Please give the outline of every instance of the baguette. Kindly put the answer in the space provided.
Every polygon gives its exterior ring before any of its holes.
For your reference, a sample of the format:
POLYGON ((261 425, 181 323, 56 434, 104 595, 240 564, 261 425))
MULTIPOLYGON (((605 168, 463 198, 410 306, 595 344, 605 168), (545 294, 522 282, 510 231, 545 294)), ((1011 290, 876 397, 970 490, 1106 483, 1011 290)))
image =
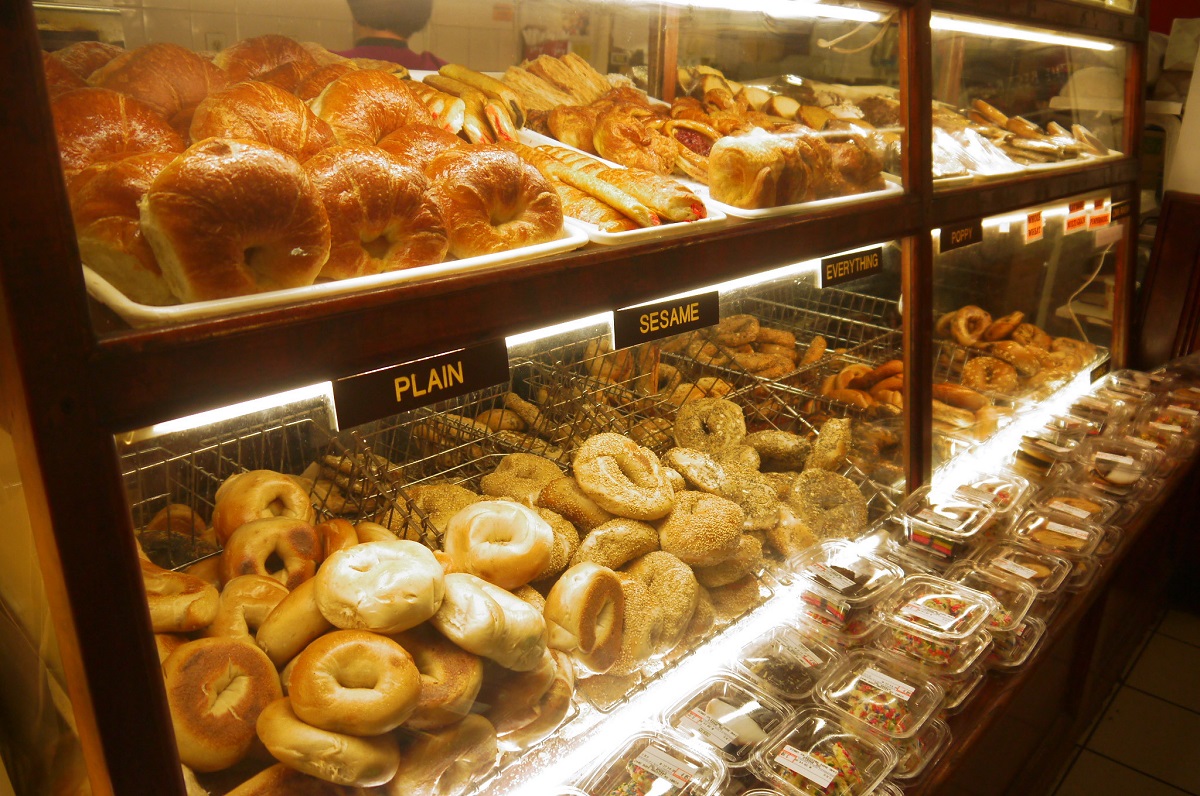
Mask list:
POLYGON ((661 224, 659 217, 634 197, 610 184, 591 175, 568 166, 547 153, 517 142, 508 142, 504 145, 536 168, 548 179, 558 179, 606 203, 644 227, 657 226, 661 224))
POLYGON ((707 217, 707 210, 698 196, 674 180, 640 169, 612 169, 595 159, 561 147, 542 146, 538 148, 570 167, 598 178, 624 191, 645 205, 661 217, 674 222, 685 222, 698 220, 707 217))
POLYGON ((524 127, 526 115, 523 102, 518 94, 499 80, 457 64, 446 64, 439 69, 439 74, 459 81, 480 91, 486 96, 498 102, 508 111, 513 123, 518 128, 524 127))

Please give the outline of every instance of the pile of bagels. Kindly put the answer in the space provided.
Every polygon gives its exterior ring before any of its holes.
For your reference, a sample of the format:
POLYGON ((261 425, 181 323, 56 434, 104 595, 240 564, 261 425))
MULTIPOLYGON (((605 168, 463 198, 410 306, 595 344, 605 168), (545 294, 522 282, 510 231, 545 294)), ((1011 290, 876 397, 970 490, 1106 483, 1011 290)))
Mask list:
POLYGON ((494 768, 502 753, 521 753, 554 732, 572 713, 577 693, 598 704, 622 699, 642 678, 762 601, 759 577, 766 556, 789 557, 825 537, 855 535, 867 524, 866 502, 855 483, 840 475, 850 443, 850 421, 830 421, 815 439, 780 431, 747 433, 741 408, 725 399, 701 399, 682 406, 671 433, 676 444, 662 458, 625 435, 608 432, 588 437, 575 452, 570 469, 534 454, 510 454, 476 483, 429 482, 408 487, 404 512, 427 531, 411 536, 440 544, 421 544, 371 521, 320 520, 312 506, 311 481, 265 469, 232 475, 217 490, 210 523, 186 506, 167 505, 147 528, 207 540, 222 552, 180 571, 163 570, 142 554, 141 567, 175 733, 189 782, 245 776, 230 792, 236 796, 324 787, 321 793, 450 794, 465 791, 494 768))
POLYGON ((540 172, 494 141, 512 139, 514 105, 490 100, 466 81, 505 87, 481 74, 450 64, 432 85, 408 80, 406 70, 393 63, 339 57, 318 45, 266 34, 206 56, 169 43, 153 43, 130 51, 98 42, 82 42, 44 57, 54 123, 82 260, 133 301, 150 305, 215 300, 439 263, 448 257, 467 258, 553 240, 562 233, 562 205, 555 190, 540 172))

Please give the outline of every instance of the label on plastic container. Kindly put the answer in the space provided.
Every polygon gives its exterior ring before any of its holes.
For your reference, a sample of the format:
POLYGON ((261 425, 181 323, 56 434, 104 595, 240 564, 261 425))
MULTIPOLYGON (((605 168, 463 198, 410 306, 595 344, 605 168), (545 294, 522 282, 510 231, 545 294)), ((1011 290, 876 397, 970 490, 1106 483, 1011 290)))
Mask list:
POLYGON ((1172 412, 1177 414, 1181 414, 1186 416, 1195 417, 1200 414, 1197 410, 1191 409, 1187 407, 1172 404, 1166 408, 1168 412, 1172 412))
POLYGON ((686 787, 698 770, 696 767, 675 758, 666 752, 653 746, 648 746, 632 763, 660 777, 669 781, 677 787, 686 787))
POLYGON ((799 640, 786 636, 780 636, 779 641, 780 645, 798 660, 807 668, 812 668, 817 667, 823 664, 823 660, 799 640))
POLYGON ((842 592, 855 585, 854 581, 842 575, 826 565, 816 563, 811 565, 811 568, 818 578, 836 590, 842 592))
POLYGON ((1053 532, 1079 539, 1087 541, 1090 537, 1090 533, 1085 530, 1071 527, 1053 521, 1049 521, 1046 527, 1053 532))
POLYGON ((1092 512, 1066 503, 1061 501, 1056 500, 1049 503, 1048 507, 1055 510, 1072 515, 1081 519, 1086 519, 1091 516, 1092 512))
POLYGON ((1035 570, 1021 565, 1006 558, 997 558, 992 560, 991 565, 1028 580, 1033 578, 1038 574, 1035 570))
POLYGON ((836 769, 822 762, 812 755, 785 744, 775 758, 775 762, 779 763, 795 773, 809 780, 822 789, 828 788, 838 774, 836 769))
POLYGON ((719 748, 723 747, 733 742, 737 737, 737 732, 731 730, 703 711, 698 708, 693 708, 679 720, 679 724, 681 728, 694 731, 719 748))
POLYGON ((908 602, 899 610, 902 614, 920 619, 933 625, 944 631, 948 629, 955 624, 956 618, 949 614, 915 602, 908 602))
POLYGON ((999 497, 988 491, 969 486, 962 486, 956 489, 955 494, 960 495, 966 498, 982 502, 986 505, 993 505, 999 502, 999 497))
POLYGON ((889 693, 906 702, 911 698, 915 691, 914 687, 902 681, 892 677, 872 668, 868 668, 859 675, 859 679, 878 689, 889 693))
POLYGON ((1110 411, 1110 404, 1092 397, 1085 396, 1080 398, 1076 402, 1077 405, 1093 409, 1104 412, 1110 411))
POLYGON ((1135 464, 1135 459, 1130 456, 1108 453, 1110 452, 1098 452, 1095 456, 1096 460, 1102 461, 1106 461, 1121 465, 1132 466, 1135 464))
POLYGON ((1160 446, 1158 444, 1152 441, 1143 439, 1130 435, 1126 435, 1124 439, 1128 442, 1144 448, 1157 450, 1160 446))
POLYGON ((1037 440, 1036 444, 1040 447, 1058 454, 1064 454, 1069 453, 1070 448, 1060 446, 1045 440, 1037 440))
POLYGON ((1182 426, 1175 424, 1171 424, 1159 422, 1151 422, 1150 426, 1156 429, 1172 433, 1182 433, 1184 429, 1182 426))
POLYGON ((938 514, 930 509, 924 509, 917 513, 916 517, 948 530, 957 530, 962 524, 963 520, 957 520, 953 518, 938 514))

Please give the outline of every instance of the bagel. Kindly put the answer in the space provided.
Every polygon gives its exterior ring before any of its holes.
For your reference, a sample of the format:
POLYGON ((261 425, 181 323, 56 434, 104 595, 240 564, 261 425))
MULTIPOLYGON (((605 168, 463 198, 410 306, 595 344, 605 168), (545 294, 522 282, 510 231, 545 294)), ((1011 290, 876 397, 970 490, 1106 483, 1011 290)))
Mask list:
POLYGON ((281 763, 277 763, 247 780, 229 792, 226 796, 357 796, 357 792, 353 792, 348 788, 323 781, 303 773, 281 763))
POLYGON ((496 764, 499 753, 495 729, 487 719, 478 715, 468 715, 464 720, 453 726, 417 735, 402 749, 400 766, 394 778, 385 786, 384 793, 388 796, 443 796, 467 792, 496 764))
POLYGON ((1028 323, 1020 323, 1010 335, 1011 339, 1025 346, 1049 351, 1053 339, 1045 332, 1034 324, 1028 323))
POLYGON ((1037 373, 1041 368, 1040 360, 1025 347, 1013 341, 1002 341, 987 344, 986 349, 989 355, 1006 362, 1013 366, 1021 377, 1030 377, 1037 373))
POLYGON ((825 421, 818 432, 818 436, 804 465, 804 469, 837 470, 843 466, 851 445, 851 421, 846 418, 833 418, 825 421))
POLYGON ((363 738, 316 728, 300 720, 293 710, 290 699, 285 697, 272 702, 258 716, 257 727, 258 735, 269 753, 279 761, 294 769, 327 782, 358 787, 372 787, 385 784, 393 778, 400 765, 399 744, 392 735, 363 738))
POLYGON ((208 627, 218 615, 220 606, 219 593, 211 584, 193 575, 164 569, 145 559, 139 559, 152 628, 155 633, 185 633, 208 627))
POLYGON ((555 541, 552 526, 533 510, 523 505, 508 500, 489 500, 470 504, 448 520, 443 542, 444 551, 453 562, 456 571, 475 575, 504 589, 512 589, 530 582, 546 569, 550 563, 555 541))
POLYGON ((668 514, 674 502, 674 492, 667 480, 657 456, 651 451, 616 433, 603 433, 588 438, 576 452, 573 464, 574 475, 581 489, 603 509, 621 517, 640 520, 656 520, 668 514))
POLYGON ((480 657, 460 648, 427 625, 423 625, 391 637, 411 655, 420 675, 420 692, 416 707, 403 726, 414 730, 427 731, 449 726, 466 718, 475 702, 483 681, 484 665, 480 657))
POLYGON ((500 749, 507 752, 520 752, 534 745, 554 732, 570 713, 574 691, 574 671, 571 659, 561 652, 553 651, 552 655, 556 663, 554 678, 546 692, 532 707, 530 711, 532 718, 520 727, 497 735, 500 749))
POLYGON ((534 709, 553 684, 560 660, 547 648, 535 667, 527 671, 514 672, 492 664, 485 665, 484 685, 478 697, 476 709, 482 712, 494 726, 498 735, 518 729, 533 720, 536 716, 534 709))
POLYGON ((492 497, 507 497, 528 506, 532 506, 544 487, 551 482, 564 477, 561 469, 551 461, 541 456, 525 453, 515 453, 504 456, 494 470, 480 479, 480 488, 483 493, 492 497))
POLYGON ((537 666, 546 649, 546 625, 541 613, 507 591, 477 577, 466 573, 452 573, 445 576, 446 592, 441 607, 430 621, 440 632, 463 649, 490 659, 507 668, 516 671, 527 671, 537 666))
POLYGON ((620 651, 615 662, 605 675, 586 679, 584 683, 603 681, 609 677, 624 677, 639 671, 644 665, 659 649, 662 632, 662 617, 642 582, 624 573, 619 573, 625 605, 625 618, 620 651))
POLYGON ((289 678, 288 691, 293 711, 302 721, 317 728, 360 737, 380 735, 396 728, 408 718, 417 707, 421 690, 421 676, 410 654, 392 639, 362 630, 338 630, 316 639, 297 657, 289 678))
POLYGON ((659 549, 659 531, 652 526, 639 521, 622 518, 616 518, 596 528, 584 538, 569 563, 572 567, 587 562, 615 570, 636 558, 659 549))
POLYGON ((677 495, 671 513, 658 525, 660 549, 676 557, 688 565, 711 566, 727 559, 736 551, 746 517, 745 513, 737 503, 719 496, 698 492, 686 491, 677 495))
POLYGON ((948 425, 955 428, 966 428, 973 425, 977 420, 974 412, 956 407, 943 402, 935 398, 932 402, 932 415, 934 420, 948 425))
POLYGON ((291 591, 313 576, 320 562, 321 548, 314 528, 307 521, 280 517, 272 517, 248 522, 239 527, 227 541, 221 557, 221 577, 223 583, 227 583, 237 576, 251 574, 267 575, 281 582, 291 591), (274 561, 281 562, 282 568, 273 572, 267 568, 274 561))
POLYGON ((947 382, 934 382, 933 387, 933 397, 937 400, 958 408, 968 410, 973 412, 991 404, 990 400, 985 396, 967 387, 947 382))
POLYGON ((951 331, 955 340, 961 345, 970 346, 978 342, 982 334, 992 322, 991 315, 977 306, 969 305, 961 308, 956 312, 951 322, 951 331))
POLYGON ((871 383, 867 380, 873 370, 871 366, 864 364, 851 364, 841 369, 834 377, 834 387, 839 390, 853 387, 857 389, 864 389, 871 383), (855 382, 865 385, 864 387, 855 387, 855 382))
POLYGON ((545 568, 534 577, 533 582, 545 587, 567 568, 580 543, 579 535, 574 525, 553 511, 543 508, 534 509, 540 517, 550 525, 553 533, 553 543, 549 560, 545 568))
POLYGON ((326 560, 336 552, 358 545, 360 541, 357 528, 346 519, 336 518, 317 525, 315 531, 320 547, 322 560, 326 560))
POLYGON ((825 353, 827 349, 827 342, 825 338, 818 335, 811 340, 799 362, 799 366, 805 366, 813 364, 819 361, 825 353))
POLYGON ((543 613, 548 627, 548 646, 567 652, 594 674, 602 674, 611 668, 620 652, 624 621, 624 598, 619 579, 612 570, 587 562, 574 565, 562 575, 550 590, 543 613))
POLYGON ((746 426, 741 407, 728 400, 717 398, 704 398, 686 403, 678 412, 674 432, 677 445, 684 448, 692 448, 710 454, 732 445, 741 443, 746 435, 746 426))
POLYGON ((210 638, 189 642, 178 647, 163 663, 163 676, 175 737, 182 762, 196 771, 207 772, 228 768, 245 757, 255 741, 256 720, 268 705, 282 696, 279 678, 274 666, 264 653, 252 644, 235 639, 210 638))
POLYGON ((535 501, 536 505, 553 511, 568 520, 579 530, 586 533, 613 519, 614 515, 604 510, 581 489, 573 477, 560 476, 549 481, 542 488, 535 501))
MULTIPOLYGON (((844 385, 837 386, 847 386, 853 389, 867 391, 883 380, 897 376, 903 376, 904 370, 903 360, 894 359, 886 362, 870 370, 865 374, 857 376, 844 385)), ((851 366, 860 368, 866 366, 851 366)))
POLYGON ((397 633, 425 622, 438 611, 445 593, 443 568, 429 549, 416 542, 399 540, 361 544, 336 553, 321 567, 316 577, 316 602, 323 616, 334 626, 345 629, 363 629, 383 633, 397 633))
POLYGON ((739 538, 737 546, 730 557, 715 565, 692 567, 699 584, 705 588, 714 588, 728 585, 749 574, 753 574, 762 566, 763 560, 762 542, 757 538, 749 534, 742 534, 739 538))
POLYGON ((259 627, 255 637, 255 642, 278 668, 282 668, 314 640, 333 628, 332 624, 326 619, 318 607, 316 599, 316 583, 314 579, 301 584, 278 603, 259 627))
POLYGON ((855 538, 866 528, 868 515, 866 499, 857 485, 847 478, 836 473, 817 469, 804 471, 795 481, 786 499, 797 523, 807 528, 817 540, 833 538, 855 538))
POLYGON ((779 504, 774 487, 757 475, 743 478, 738 477, 726 479, 716 494, 721 497, 736 504, 742 511, 744 518, 741 530, 748 531, 765 531, 777 523, 779 519, 779 504))
POLYGON ((219 609, 213 621, 203 632, 204 637, 225 637, 242 639, 254 643, 253 636, 269 614, 289 593, 287 587, 275 579, 264 575, 251 574, 235 577, 227 582, 221 592, 219 609))
POLYGON ((1008 363, 990 356, 980 356, 973 358, 963 366, 961 377, 964 386, 984 392, 993 392, 1010 393, 1016 390, 1019 385, 1017 370, 1008 363))
POLYGON ((713 457, 699 450, 676 447, 668 450, 663 456, 663 461, 683 477, 687 485, 704 492, 717 492, 728 477, 725 468, 715 461, 713 457))
POLYGON ((748 434, 743 443, 752 447, 759 453, 762 468, 766 470, 802 470, 813 444, 806 438, 794 433, 774 430, 767 430, 748 434))
POLYGON ((759 321, 751 315, 745 314, 740 314, 726 317, 711 329, 711 333, 716 342, 732 348, 744 345, 755 341, 760 330, 759 321))
POLYGON ((646 590, 646 598, 658 618, 650 641, 655 653, 663 653, 674 647, 680 640, 689 623, 699 598, 699 585, 690 567, 676 557, 667 552, 657 551, 638 558, 624 568, 625 575, 639 582, 646 590))
POLYGON ((1003 340, 1010 337, 1026 316, 1023 312, 1017 311, 993 321, 983 332, 980 337, 984 341, 991 342, 1003 340))

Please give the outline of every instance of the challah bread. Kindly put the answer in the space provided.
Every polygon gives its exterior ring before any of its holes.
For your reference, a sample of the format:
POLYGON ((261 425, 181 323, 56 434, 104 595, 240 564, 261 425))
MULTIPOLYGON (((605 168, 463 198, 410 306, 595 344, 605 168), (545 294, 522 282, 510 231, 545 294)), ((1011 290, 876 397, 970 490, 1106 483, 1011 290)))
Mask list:
POLYGON ((326 279, 339 279, 392 271, 441 262, 448 251, 449 241, 440 210, 428 193, 428 181, 421 172, 376 147, 338 147, 324 150, 306 162, 304 167, 324 205, 329 219, 332 239, 330 255, 318 277, 326 279))
POLYGON ((339 143, 346 146, 361 145, 374 145, 391 132, 411 123, 433 124, 432 117, 424 105, 413 93, 402 79, 382 71, 360 69, 343 75, 328 85, 310 105, 314 113, 329 123, 339 143))
POLYGON ((85 81, 98 69, 125 52, 124 48, 111 44, 99 41, 79 41, 52 53, 51 57, 57 61, 80 78, 85 81))
POLYGON ((538 170, 522 161, 516 154, 494 146, 479 146, 443 153, 430 164, 428 172, 433 184, 433 195, 441 210, 450 235, 450 251, 455 257, 463 258, 492 253, 554 240, 561 233, 563 216, 561 202, 557 194, 538 170))
POLYGON ((168 704, 182 762, 197 771, 216 771, 229 767, 243 758, 254 744, 256 720, 265 707, 282 696, 278 674, 268 657, 253 644, 233 639, 208 638, 190 642, 177 648, 163 663, 163 672, 168 704))
POLYGON ((227 73, 231 83, 254 79, 287 64, 297 64, 300 68, 311 72, 318 67, 316 60, 302 44, 285 36, 274 34, 268 34, 255 37, 243 39, 219 52, 213 59, 213 63, 227 73))
POLYGON ((185 302, 209 300, 311 285, 328 259, 330 244, 329 221, 323 205, 300 163, 283 152, 256 142, 234 139, 208 139, 192 146, 160 174, 141 203, 141 224, 173 293, 185 302))
POLYGON ((182 153, 186 147, 183 139, 149 105, 110 90, 95 88, 85 88, 69 92, 54 99, 51 107, 64 175, 69 179, 91 164, 107 160, 119 160, 131 155, 147 152, 182 153))
POLYGON ((43 71, 48 93, 51 99, 63 94, 86 86, 86 81, 57 60, 47 53, 43 53, 43 71))
POLYGON ((456 135, 434 125, 415 123, 401 128, 387 135, 378 143, 378 147, 383 149, 395 158, 426 173, 429 166, 439 155, 450 150, 464 148, 468 145, 456 135))
POLYGON ((463 649, 490 659, 504 667, 516 671, 528 671, 538 666, 546 651, 546 625, 541 613, 534 607, 510 593, 475 576, 463 573, 453 573, 445 575, 446 595, 439 610, 430 621, 444 635, 463 649))
POLYGON ((156 177, 176 156, 172 153, 151 153, 136 154, 120 160, 96 163, 81 171, 71 181, 68 189, 81 260, 126 296, 138 303, 157 306, 175 303, 175 299, 141 230, 138 204, 156 177))
POLYGON ((275 147, 302 162, 335 143, 333 132, 325 122, 313 115, 304 102, 281 88, 263 82, 245 81, 211 95, 199 104, 192 119, 190 135, 192 142, 214 137, 252 140, 275 147))
POLYGON ((224 72, 200 56, 178 45, 160 42, 146 45, 118 56, 93 73, 88 81, 91 86, 111 89, 142 101, 157 111, 179 132, 186 133, 195 107, 209 94, 224 87, 228 81, 224 72))

